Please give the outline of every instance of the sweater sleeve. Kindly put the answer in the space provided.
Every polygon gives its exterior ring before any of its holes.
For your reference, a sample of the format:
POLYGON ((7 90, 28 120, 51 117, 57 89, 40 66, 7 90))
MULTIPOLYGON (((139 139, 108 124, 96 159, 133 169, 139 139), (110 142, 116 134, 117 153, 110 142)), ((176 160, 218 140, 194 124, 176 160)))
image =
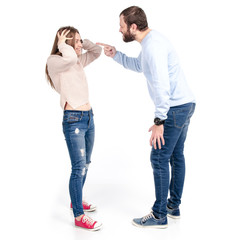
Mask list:
POLYGON ((170 84, 168 72, 168 54, 167 49, 162 47, 157 44, 153 44, 147 48, 146 55, 146 61, 149 69, 149 73, 151 77, 148 78, 148 83, 151 90, 151 96, 153 100, 155 107, 155 117, 158 117, 163 120, 167 118, 167 112, 169 111, 170 105, 170 84))
POLYGON ((79 59, 83 66, 84 67, 91 63, 92 62, 96 59, 101 55, 102 48, 99 46, 93 43, 89 40, 88 39, 84 39, 83 44, 83 49, 87 51, 87 52, 79 56, 79 59))
POLYGON ((61 43, 58 47, 60 52, 62 53, 62 56, 56 55, 52 55, 48 58, 47 62, 48 70, 53 73, 58 73, 66 71, 72 66, 76 64, 77 60, 77 56, 73 48, 69 45, 65 43, 61 43))
POLYGON ((125 68, 136 72, 142 72, 141 61, 141 52, 138 57, 139 58, 135 58, 129 57, 119 51, 118 50, 113 59, 120 64, 125 68))

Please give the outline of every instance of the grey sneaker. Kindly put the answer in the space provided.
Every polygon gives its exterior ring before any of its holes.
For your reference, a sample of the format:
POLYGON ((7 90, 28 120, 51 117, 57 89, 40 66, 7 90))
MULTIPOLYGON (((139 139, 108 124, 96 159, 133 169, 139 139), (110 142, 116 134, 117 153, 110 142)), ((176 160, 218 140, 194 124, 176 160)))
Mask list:
POLYGON ((167 216, 174 219, 179 219, 180 217, 180 212, 179 208, 171 208, 167 206, 167 216))
POLYGON ((132 224, 138 227, 149 228, 157 228, 161 229, 169 227, 168 226, 167 217, 164 217, 159 219, 155 218, 155 217, 151 211, 151 213, 141 218, 137 218, 133 219, 132 224))

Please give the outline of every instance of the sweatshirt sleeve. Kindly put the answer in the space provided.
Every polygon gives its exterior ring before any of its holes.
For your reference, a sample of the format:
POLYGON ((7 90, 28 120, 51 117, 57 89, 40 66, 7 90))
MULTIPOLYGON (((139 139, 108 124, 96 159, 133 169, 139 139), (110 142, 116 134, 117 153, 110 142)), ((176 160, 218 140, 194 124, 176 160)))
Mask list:
POLYGON ((148 84, 151 91, 151 96, 155 106, 155 117, 158 117, 163 120, 167 118, 167 114, 169 110, 170 106, 170 84, 168 72, 168 53, 166 48, 162 47, 157 44, 153 44, 147 48, 146 55, 146 64, 148 65, 150 77, 148 77, 148 84))
POLYGON ((89 40, 88 39, 84 39, 83 44, 83 49, 86 50, 86 53, 85 53, 80 56, 79 57, 80 62, 82 63, 83 67, 87 66, 89 64, 99 57, 101 54, 102 48, 99 46, 93 43, 89 40))
POLYGON ((52 55, 48 58, 47 62, 48 70, 53 73, 58 73, 66 71, 72 66, 76 64, 77 60, 77 56, 73 48, 69 45, 65 43, 61 43, 58 47, 60 52, 62 53, 62 56, 56 55, 52 55))
POLYGON ((138 57, 139 58, 135 58, 129 57, 122 53, 118 51, 117 51, 113 59, 120 64, 125 68, 136 72, 142 72, 141 61, 141 52, 138 57))

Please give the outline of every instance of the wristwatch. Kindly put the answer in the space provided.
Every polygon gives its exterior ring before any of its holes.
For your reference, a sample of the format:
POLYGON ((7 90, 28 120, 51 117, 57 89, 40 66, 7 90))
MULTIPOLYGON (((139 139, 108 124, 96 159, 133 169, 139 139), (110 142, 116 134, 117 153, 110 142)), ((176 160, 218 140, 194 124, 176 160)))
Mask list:
POLYGON ((156 117, 154 120, 154 124, 158 126, 164 124, 165 120, 161 120, 160 118, 156 117))

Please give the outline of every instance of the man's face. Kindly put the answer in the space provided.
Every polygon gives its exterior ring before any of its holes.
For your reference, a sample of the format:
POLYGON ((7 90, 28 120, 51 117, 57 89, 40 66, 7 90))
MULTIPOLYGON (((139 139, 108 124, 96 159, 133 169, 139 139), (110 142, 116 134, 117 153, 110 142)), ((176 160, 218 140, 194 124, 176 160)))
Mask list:
POLYGON ((134 41, 135 39, 135 35, 130 32, 130 27, 129 29, 126 23, 125 23, 123 15, 121 15, 120 18, 120 27, 119 32, 121 32, 122 33, 123 41, 128 42, 134 41))

